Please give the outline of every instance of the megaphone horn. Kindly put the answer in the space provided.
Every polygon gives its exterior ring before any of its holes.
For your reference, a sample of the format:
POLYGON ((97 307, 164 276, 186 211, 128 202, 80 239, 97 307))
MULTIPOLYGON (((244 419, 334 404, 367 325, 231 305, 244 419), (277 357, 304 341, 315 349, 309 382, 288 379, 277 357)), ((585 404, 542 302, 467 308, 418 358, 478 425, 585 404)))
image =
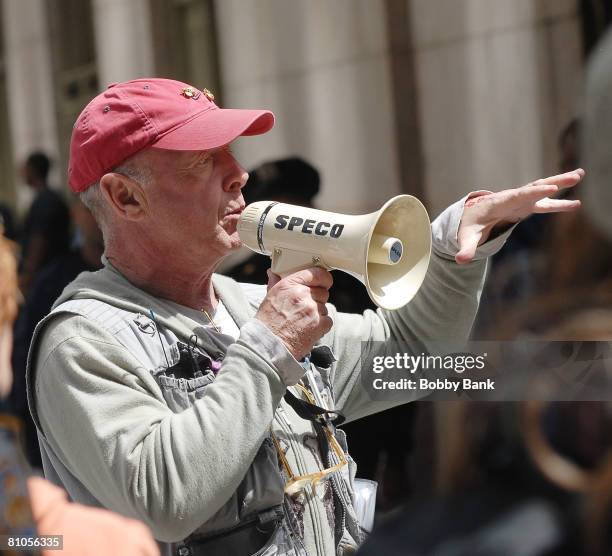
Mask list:
POLYGON ((419 289, 426 275, 431 251, 431 229, 427 211, 419 200, 409 195, 399 195, 387 201, 379 211, 364 215, 347 215, 269 201, 254 202, 245 208, 238 224, 238 230, 242 243, 254 251, 272 257, 272 271, 282 276, 311 266, 320 266, 330 270, 336 269, 349 273, 364 283, 372 301, 381 308, 396 309, 408 303, 419 289))

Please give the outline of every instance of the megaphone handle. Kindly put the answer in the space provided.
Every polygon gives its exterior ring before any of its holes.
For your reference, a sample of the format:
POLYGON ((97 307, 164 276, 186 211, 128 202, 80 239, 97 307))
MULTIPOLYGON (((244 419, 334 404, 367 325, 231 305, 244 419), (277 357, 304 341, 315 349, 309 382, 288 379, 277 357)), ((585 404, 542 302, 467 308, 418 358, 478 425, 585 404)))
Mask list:
POLYGON ((274 248, 272 251, 272 261, 271 268, 272 272, 282 277, 297 271, 316 266, 331 270, 331 268, 324 263, 320 257, 309 253, 282 248, 274 248))

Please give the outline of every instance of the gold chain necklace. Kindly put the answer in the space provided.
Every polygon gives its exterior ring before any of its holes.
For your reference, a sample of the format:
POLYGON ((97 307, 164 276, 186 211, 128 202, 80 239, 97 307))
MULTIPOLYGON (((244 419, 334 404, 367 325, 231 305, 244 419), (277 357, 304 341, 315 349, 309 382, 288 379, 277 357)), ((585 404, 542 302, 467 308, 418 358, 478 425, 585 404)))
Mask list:
POLYGON ((201 308, 201 311, 208 319, 213 328, 219 333, 221 333, 221 329, 218 326, 205 308, 201 308))

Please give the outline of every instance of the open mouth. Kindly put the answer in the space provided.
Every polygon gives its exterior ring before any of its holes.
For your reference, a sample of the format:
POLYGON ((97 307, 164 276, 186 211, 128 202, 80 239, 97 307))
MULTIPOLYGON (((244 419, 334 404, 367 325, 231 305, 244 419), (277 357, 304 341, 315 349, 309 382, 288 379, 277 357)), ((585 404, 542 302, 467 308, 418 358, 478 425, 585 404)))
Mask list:
POLYGON ((235 216, 239 217, 242 213, 244 210, 244 206, 241 206, 233 210, 226 212, 225 217, 231 216, 235 216))

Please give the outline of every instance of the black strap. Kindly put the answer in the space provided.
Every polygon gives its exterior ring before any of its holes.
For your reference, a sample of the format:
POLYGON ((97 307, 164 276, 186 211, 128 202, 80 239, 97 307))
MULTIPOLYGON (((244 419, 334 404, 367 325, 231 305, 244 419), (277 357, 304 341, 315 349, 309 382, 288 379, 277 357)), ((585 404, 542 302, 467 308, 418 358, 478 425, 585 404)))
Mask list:
POLYGON ((341 425, 346 419, 338 410, 328 410, 297 397, 291 392, 287 390, 284 396, 285 400, 302 419, 318 422, 320 417, 326 417, 336 426, 341 425))

